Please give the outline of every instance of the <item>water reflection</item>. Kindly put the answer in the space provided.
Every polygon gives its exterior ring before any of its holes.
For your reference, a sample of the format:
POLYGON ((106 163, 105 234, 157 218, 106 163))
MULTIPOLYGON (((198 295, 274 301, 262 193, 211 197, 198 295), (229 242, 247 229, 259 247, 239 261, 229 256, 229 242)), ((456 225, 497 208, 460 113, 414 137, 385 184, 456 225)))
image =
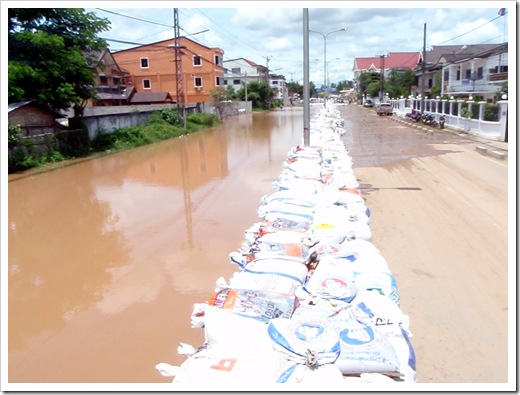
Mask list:
POLYGON ((11 177, 8 187, 9 217, 8 241, 9 329, 9 382, 168 382, 153 369, 157 362, 181 363, 185 358, 176 354, 177 342, 184 341, 198 346, 203 340, 203 331, 191 329, 189 317, 193 304, 207 300, 219 276, 229 277, 235 269, 229 262, 228 254, 242 244, 244 230, 259 220, 256 212, 261 196, 272 192, 271 183, 280 174, 288 149, 300 141, 302 122, 301 108, 265 114, 242 115, 229 120, 222 126, 180 138, 80 163, 54 171, 21 178, 11 177))

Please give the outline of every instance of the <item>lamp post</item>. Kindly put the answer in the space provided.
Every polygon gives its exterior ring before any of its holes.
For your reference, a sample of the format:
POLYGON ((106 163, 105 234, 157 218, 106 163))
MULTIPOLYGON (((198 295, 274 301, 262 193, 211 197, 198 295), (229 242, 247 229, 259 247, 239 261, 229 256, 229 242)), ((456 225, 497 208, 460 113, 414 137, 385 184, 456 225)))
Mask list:
POLYGON ((320 32, 311 30, 309 28, 309 32, 311 32, 319 34, 323 37, 324 41, 324 88, 326 88, 326 82, 327 84, 326 78, 327 70, 326 51, 326 41, 328 36, 333 33, 343 31, 347 31, 347 28, 340 28, 342 29, 335 30, 324 34, 320 32))

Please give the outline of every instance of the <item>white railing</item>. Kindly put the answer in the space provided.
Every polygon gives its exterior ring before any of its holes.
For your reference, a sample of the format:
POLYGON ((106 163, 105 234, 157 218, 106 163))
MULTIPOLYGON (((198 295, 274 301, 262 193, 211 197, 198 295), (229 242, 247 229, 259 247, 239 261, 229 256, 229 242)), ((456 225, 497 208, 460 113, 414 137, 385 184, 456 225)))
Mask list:
MULTIPOLYGON (((496 103, 499 107, 498 116, 498 121, 488 121, 484 120, 484 109, 487 102, 479 102, 459 100, 424 99, 424 112, 432 114, 438 119, 442 114, 445 118, 445 127, 462 131, 491 140, 498 141, 506 141, 507 120, 508 108, 508 100, 503 100, 496 103), (478 116, 467 118, 461 116, 462 108, 466 108, 474 114, 478 114, 478 116)), ((421 101, 419 98, 406 98, 390 100, 394 108, 394 112, 397 116, 404 117, 413 110, 420 111, 421 101)))

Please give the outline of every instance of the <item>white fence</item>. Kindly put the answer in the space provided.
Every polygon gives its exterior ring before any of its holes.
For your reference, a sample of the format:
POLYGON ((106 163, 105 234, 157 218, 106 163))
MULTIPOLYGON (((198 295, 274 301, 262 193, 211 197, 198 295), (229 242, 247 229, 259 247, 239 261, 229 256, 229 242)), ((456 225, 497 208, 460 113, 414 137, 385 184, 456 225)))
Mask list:
MULTIPOLYGON (((498 121, 488 121, 484 120, 484 109, 487 102, 477 102, 461 100, 450 100, 424 99, 424 112, 436 116, 437 120, 443 114, 445 118, 445 126, 452 129, 464 131, 470 134, 496 141, 507 141, 507 127, 508 101, 504 100, 497 103, 499 107, 498 116, 498 121), (467 118, 461 116, 462 109, 467 107, 469 111, 476 116, 467 118)), ((420 111, 420 99, 406 99, 389 100, 397 116, 404 117, 413 110, 420 111)))

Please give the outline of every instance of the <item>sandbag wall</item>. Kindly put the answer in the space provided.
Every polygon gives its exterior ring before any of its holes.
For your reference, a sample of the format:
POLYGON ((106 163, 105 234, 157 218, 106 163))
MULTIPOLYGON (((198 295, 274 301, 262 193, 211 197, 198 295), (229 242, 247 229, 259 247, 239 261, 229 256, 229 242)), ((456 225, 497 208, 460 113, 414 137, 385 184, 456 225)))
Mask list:
POLYGON ((310 136, 311 146, 299 145, 290 149, 278 180, 273 183, 273 193, 262 197, 258 210, 259 221, 246 230, 244 243, 239 249, 230 253, 230 262, 238 267, 230 279, 218 278, 214 293, 206 303, 195 304, 191 319, 193 328, 204 328, 205 343, 197 349, 182 343, 177 350, 188 358, 179 367, 160 362, 156 367, 164 376, 172 376, 174 383, 232 384, 263 385, 274 383, 327 383, 340 389, 350 383, 378 383, 415 382, 415 359, 408 317, 401 311, 398 287, 387 262, 371 240, 370 219, 371 213, 363 198, 352 167, 352 160, 340 137, 345 132, 340 114, 333 105, 322 108, 311 121, 310 136))

